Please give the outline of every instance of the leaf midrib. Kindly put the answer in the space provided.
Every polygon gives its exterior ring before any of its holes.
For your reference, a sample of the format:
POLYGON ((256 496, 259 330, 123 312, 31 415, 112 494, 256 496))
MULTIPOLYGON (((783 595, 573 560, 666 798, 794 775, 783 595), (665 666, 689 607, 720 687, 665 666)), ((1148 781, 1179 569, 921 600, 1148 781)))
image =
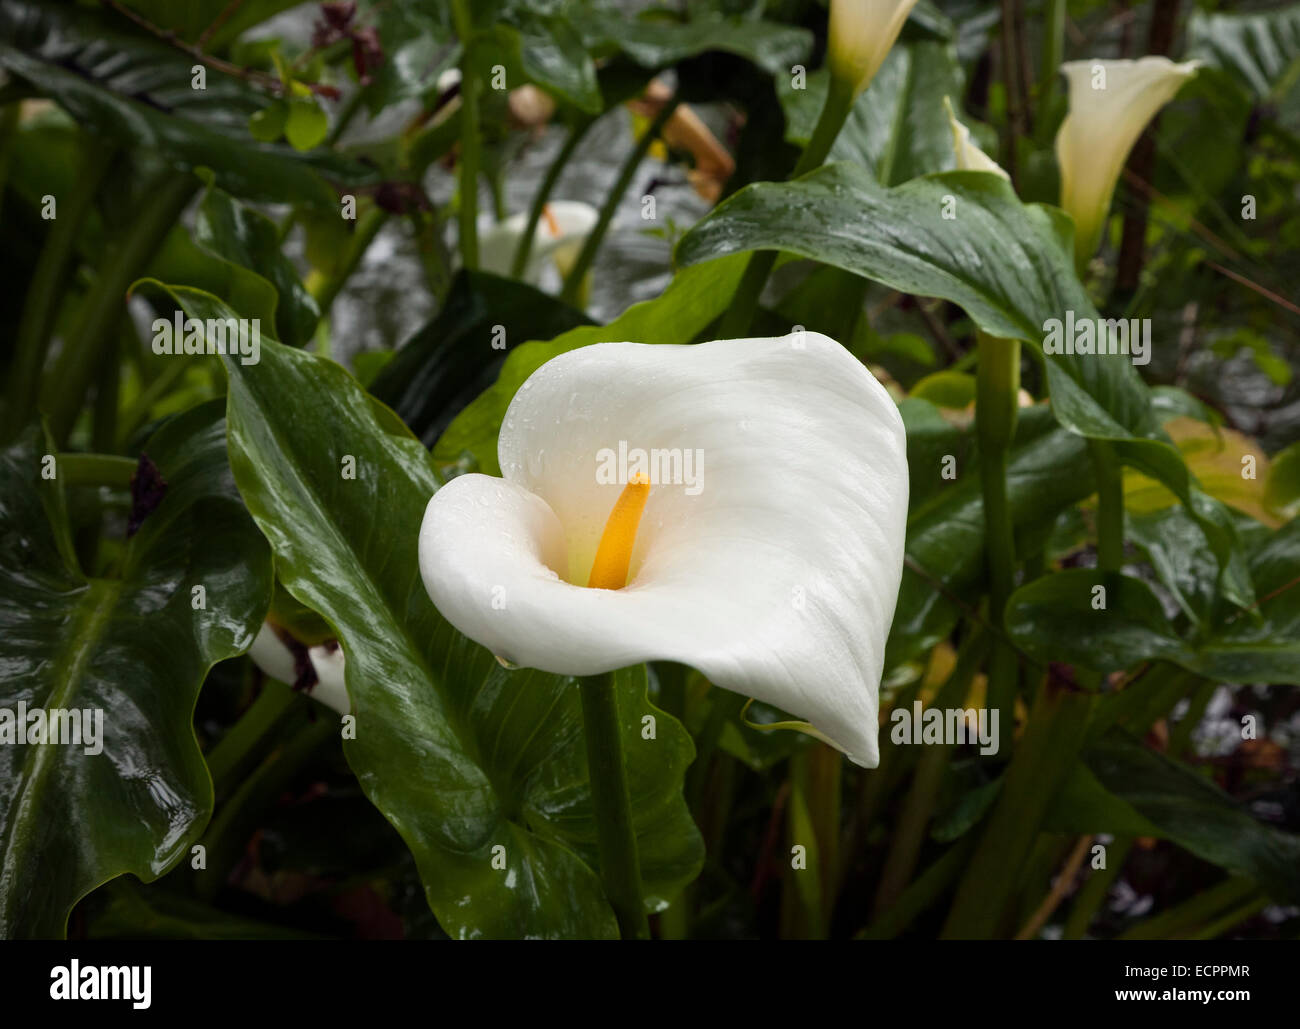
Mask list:
MULTIPOLYGON (((48 673, 56 686, 45 699, 45 709, 64 707, 82 678, 116 607, 124 586, 121 580, 89 579, 86 585, 86 592, 78 603, 79 612, 64 637, 67 645, 59 650, 48 673)), ((31 749, 23 764, 23 774, 18 776, 17 808, 7 834, 0 877, 0 929, 8 929, 9 885, 20 865, 14 858, 21 843, 31 838, 26 829, 41 808, 38 799, 44 792, 46 780, 54 763, 54 744, 26 744, 31 749)))

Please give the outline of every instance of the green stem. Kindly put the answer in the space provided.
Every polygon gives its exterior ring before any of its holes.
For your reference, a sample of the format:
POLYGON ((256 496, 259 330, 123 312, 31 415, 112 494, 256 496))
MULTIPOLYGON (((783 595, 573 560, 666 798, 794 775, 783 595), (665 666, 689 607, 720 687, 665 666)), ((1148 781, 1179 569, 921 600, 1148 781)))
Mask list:
POLYGON ((1049 680, 1042 685, 1006 776, 998 800, 961 884, 942 934, 946 938, 988 938, 1009 936, 1016 928, 1011 902, 1022 881, 1021 873, 1037 841, 1040 825, 1053 798, 1074 765, 1084 740, 1094 697, 1090 694, 1062 689, 1049 680))
MULTIPOLYGON (((855 96, 850 85, 832 75, 826 100, 813 134, 789 178, 794 179, 813 171, 824 163, 854 104, 855 96)), ((718 338, 741 338, 748 332, 757 314, 761 295, 777 259, 778 251, 770 250, 751 255, 736 291, 718 329, 718 338)))
POLYGON ((627 774, 622 755, 621 728, 613 673, 579 678, 586 742, 590 785, 596 821, 601 879, 624 939, 648 937, 648 926, 642 896, 638 853, 630 805, 627 774))
POLYGON ((810 761, 812 744, 795 751, 790 760, 789 782, 790 788, 787 812, 788 844, 803 847, 804 866, 797 868, 792 865, 785 872, 785 888, 782 900, 782 938, 827 939, 826 901, 826 860, 822 848, 823 842, 817 830, 815 810, 816 798, 810 761))
POLYGON ((915 919, 932 905, 964 868, 975 845, 974 833, 969 833, 951 847, 916 879, 890 908, 857 935, 858 939, 892 939, 906 929, 915 919))
POLYGON ((461 104, 459 112, 460 141, 458 198, 459 242, 463 268, 471 270, 477 269, 479 262, 477 227, 478 197, 478 182, 481 159, 481 147, 477 83, 473 59, 473 23, 468 0, 452 0, 451 7, 456 33, 462 42, 461 75, 461 104))
POLYGON ((1167 749, 1168 756, 1175 758, 1181 757, 1191 745, 1193 733, 1201 722, 1208 706, 1218 688, 1218 683, 1210 679, 1201 683, 1192 694, 1188 710, 1170 734, 1167 749))
MULTIPOLYGON (((1061 64, 1063 59, 1067 0, 1046 0, 1041 70, 1038 86, 1040 115, 1049 115, 1056 101, 1061 64)), ((1051 117, 1039 117, 1038 124, 1039 132, 1044 131, 1044 125, 1053 123, 1051 117)))
POLYGON ((1097 553, 1098 567, 1104 571, 1118 571, 1122 568, 1124 544, 1124 506, 1121 467, 1109 442, 1092 438, 1088 444, 1098 486, 1097 531, 1097 553))
POLYGON ((237 721, 208 753, 206 759, 216 796, 221 797, 228 793, 236 780, 251 765, 257 744, 265 738, 293 706, 297 698, 292 689, 282 683, 267 678, 257 697, 237 721))
POLYGON ((188 362, 178 361, 166 364, 163 369, 135 398, 125 409, 120 416, 120 426, 116 449, 124 449, 132 433, 145 423, 152 408, 186 373, 191 366, 188 362))
POLYGON ((521 278, 526 267, 535 241, 536 230, 550 197, 562 173, 594 120, 584 119, 572 127, 561 149, 551 163, 533 199, 526 225, 514 257, 510 273, 512 278, 521 278))
POLYGON ((1189 934, 1191 939, 1200 940, 1215 939, 1242 922, 1258 913, 1270 904, 1270 898, 1266 895, 1260 894, 1189 934))
POLYGON ((137 468, 137 461, 129 458, 113 455, 78 453, 60 453, 56 461, 58 473, 66 486, 104 486, 114 488, 129 488, 131 479, 137 468))
MULTIPOLYGON (((897 902, 911 879, 926 838, 926 833, 955 745, 927 746, 919 761, 893 835, 889 853, 879 880, 874 903, 874 915, 878 919, 897 902)), ((933 706, 939 710, 963 706, 987 650, 985 634, 976 629, 963 641, 953 671, 933 699, 933 706)))
POLYGON ((578 304, 584 280, 622 199, 639 166, 663 128, 678 106, 680 100, 675 96, 663 104, 660 110, 623 163, 618 179, 606 197, 595 226, 587 238, 579 255, 565 279, 561 297, 573 306, 578 304))
POLYGON ((244 780, 212 819, 203 837, 207 865, 194 876, 195 891, 200 898, 210 901, 220 891, 245 844, 264 813, 281 795, 304 765, 327 740, 338 739, 338 721, 322 717, 315 724, 306 723, 281 747, 272 752, 248 778, 244 780))
POLYGON ((1106 867, 1093 872, 1081 888, 1072 906, 1066 921, 1063 934, 1063 939, 1082 939, 1101 905, 1109 894, 1110 889, 1122 869, 1134 842, 1130 837, 1117 837, 1108 846, 1106 867))
POLYGON ((388 212, 375 206, 364 213, 359 220, 350 242, 348 251, 337 273, 326 280, 313 292, 323 317, 327 316, 336 297, 358 266, 368 248, 389 217, 388 212))
MULTIPOLYGON (((1020 342, 981 334, 978 345, 976 423, 985 524, 986 569, 989 586, 989 619, 996 629, 1002 630, 1006 605, 1014 588, 1015 565, 1014 526, 1009 504, 1006 481, 1009 451, 1017 423, 1020 374, 1020 342)), ((1012 726, 1018 682, 1018 660, 1014 649, 1000 633, 994 641, 989 666, 989 708, 998 713, 999 725, 1012 726)))
POLYGON ((10 102, 4 106, 3 113, 0 113, 0 214, 3 214, 3 201, 13 157, 16 150, 21 120, 21 102, 10 102))
POLYGON ((1117 939, 1130 940, 1187 938, 1208 921, 1254 898, 1258 888, 1254 881, 1245 877, 1232 877, 1219 884, 1192 897, 1154 917, 1141 922, 1121 934, 1117 939))
POLYGON ((119 317, 127 288, 140 274, 176 222, 200 183, 193 175, 166 168, 142 188, 140 205, 127 221, 125 231, 107 246, 93 283, 81 303, 76 322, 64 342, 64 347, 43 385, 42 398, 54 439, 62 445, 71 431, 92 378, 100 366, 101 353, 120 324, 119 317))
POLYGON ((6 407, 9 414, 3 429, 6 437, 16 434, 31 417, 39 394, 39 381, 62 292, 61 288, 86 216, 91 209, 100 184, 112 163, 115 150, 88 140, 76 186, 62 202, 62 208, 53 222, 33 271, 17 332, 13 360, 10 365, 6 407))

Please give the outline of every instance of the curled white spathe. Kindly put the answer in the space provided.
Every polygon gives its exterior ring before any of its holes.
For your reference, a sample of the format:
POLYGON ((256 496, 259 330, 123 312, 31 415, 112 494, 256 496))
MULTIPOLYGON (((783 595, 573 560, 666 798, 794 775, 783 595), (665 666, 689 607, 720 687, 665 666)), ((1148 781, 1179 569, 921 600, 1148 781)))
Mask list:
POLYGON ((957 170, 987 171, 1009 180, 1009 174, 982 150, 973 140, 969 128, 957 119, 949 97, 945 96, 943 102, 953 136, 954 153, 957 170))
POLYGON ((420 530, 419 565, 429 597, 455 628, 513 664, 565 675, 591 675, 655 659, 675 660, 698 668, 716 685, 759 699, 807 720, 816 732, 865 767, 878 763, 878 696, 885 646, 902 572, 908 486, 905 433, 896 406, 883 386, 838 343, 818 333, 799 332, 786 337, 720 341, 690 346, 603 343, 561 354, 538 369, 516 393, 503 422, 498 451, 504 479, 469 473, 451 481, 431 498, 420 530), (605 521, 623 488, 598 477, 598 455, 622 444, 653 455, 700 454, 700 489, 693 495, 665 474, 651 488, 632 554, 627 587, 617 591, 585 587, 605 521))
POLYGON ((827 62, 833 75, 847 85, 855 96, 865 90, 884 62, 917 0, 831 0, 828 28, 827 62))
POLYGON ((1076 262, 1085 263, 1097 249, 1113 193, 1127 155, 1147 124, 1195 73, 1199 62, 1193 61, 1178 64, 1162 56, 1149 56, 1134 60, 1085 60, 1065 63, 1060 67, 1068 82, 1069 110, 1056 135, 1056 152, 1061 178, 1061 207, 1073 216, 1076 227, 1075 244, 1076 262))
MULTIPOLYGON (((522 275, 524 281, 539 288, 543 283, 543 274, 548 261, 554 262, 561 276, 567 274, 597 222, 599 214, 591 205, 578 201, 555 201, 546 205, 546 212, 536 226, 533 245, 522 275)), ((506 277, 510 276, 517 249, 528 223, 528 214, 518 213, 497 223, 485 218, 479 224, 480 269, 506 277)))
MULTIPOLYGON (((317 645, 307 648, 307 655, 315 673, 316 682, 302 691, 317 701, 343 714, 350 713, 350 703, 344 680, 344 658, 341 646, 317 645)), ((264 622, 248 651, 249 656, 261 671, 269 677, 290 685, 297 680, 297 669, 294 653, 269 622, 264 622)))

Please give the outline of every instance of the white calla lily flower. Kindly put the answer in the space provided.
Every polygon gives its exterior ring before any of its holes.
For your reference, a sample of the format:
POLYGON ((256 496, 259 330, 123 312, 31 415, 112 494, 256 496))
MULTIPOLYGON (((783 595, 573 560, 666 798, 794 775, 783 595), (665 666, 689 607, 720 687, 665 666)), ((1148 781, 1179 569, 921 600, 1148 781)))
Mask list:
POLYGON ((833 76, 850 85, 854 97, 866 89, 887 57, 917 0, 831 0, 829 20, 827 61, 833 76))
POLYGON ((945 96, 943 102, 953 135, 953 143, 957 169, 991 172, 1009 181, 1009 174, 982 150, 972 139, 970 129, 957 119, 949 97, 945 96))
MULTIPOLYGON (((342 649, 336 645, 324 644, 306 648, 306 654, 314 672, 314 681, 302 690, 313 699, 343 714, 350 713, 350 703, 344 682, 344 659, 342 649)), ((265 675, 290 685, 296 684, 299 676, 298 663, 293 651, 276 628, 269 622, 264 621, 247 654, 265 675)))
POLYGON ((1056 136, 1056 151, 1061 177, 1061 207, 1073 216, 1076 227, 1075 243, 1076 261, 1082 265, 1096 251, 1110 207, 1113 193, 1127 155, 1149 122, 1195 72, 1200 63, 1193 61, 1178 64, 1162 56, 1149 56, 1134 60, 1086 60, 1065 63, 1060 67, 1069 84, 1069 111, 1056 136))
MULTIPOLYGON (((598 210, 581 201, 555 201, 547 204, 536 226, 533 245, 522 277, 528 284, 541 288, 547 261, 553 262, 561 276, 567 275, 599 218, 598 210)), ((510 275, 516 252, 527 225, 527 213, 517 213, 497 223, 484 217, 479 223, 479 263, 482 270, 503 276, 510 275)))
POLYGON ((565 675, 589 676, 659 658, 692 665, 715 684, 787 710, 810 723, 810 730, 867 768, 878 764, 878 694, 887 636, 901 579, 908 493, 905 432, 896 406, 884 387, 838 342, 801 330, 787 337, 720 341, 689 346, 603 342, 559 355, 538 369, 517 392, 503 421, 498 450, 504 478, 466 473, 443 486, 428 503, 419 539, 419 566, 432 602, 456 628, 509 663, 565 675))

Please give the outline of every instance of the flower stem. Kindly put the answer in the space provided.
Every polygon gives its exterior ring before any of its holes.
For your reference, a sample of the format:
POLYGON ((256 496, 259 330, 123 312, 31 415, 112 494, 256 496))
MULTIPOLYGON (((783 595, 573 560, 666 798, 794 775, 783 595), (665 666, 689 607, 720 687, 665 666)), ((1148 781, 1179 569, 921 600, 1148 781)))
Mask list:
POLYGON ((649 933, 642 895, 638 853, 630 806, 627 775, 622 753, 621 730, 613 672, 579 679, 593 807, 595 812, 601 880, 616 917, 622 939, 648 938, 649 933))
POLYGON ((1088 693, 1060 688, 1049 679, 1042 685, 991 815, 962 881, 942 934, 944 938, 968 939, 1006 937, 1015 932, 1011 900, 1023 880, 1021 875, 1039 835, 1039 827, 1053 798, 1071 770, 1083 744, 1094 697, 1088 693))
MULTIPOLYGON (((855 97, 851 85, 832 75, 826 100, 814 132, 790 177, 794 179, 813 171, 824 163, 854 104, 855 97)), ((757 313, 760 297, 777 259, 778 251, 770 250, 751 255, 742 278, 720 323, 718 338, 740 338, 748 332, 757 313)))
POLYGON ((534 197, 526 226, 520 240, 511 268, 511 277, 517 279, 522 277, 533 247, 536 230, 551 194, 561 174, 594 120, 587 118, 577 123, 571 128, 563 145, 551 163, 534 197))
POLYGON ((65 341, 63 350, 43 383, 42 404, 48 415, 51 433, 60 445, 67 440, 92 379, 101 367, 102 352, 120 327, 125 293, 174 226, 200 183, 191 173, 166 168, 145 185, 141 192, 142 201, 125 224, 123 232, 106 246, 93 283, 82 300, 76 320, 65 341))
POLYGON ((116 455, 81 453, 61 453, 57 460, 58 473, 66 486, 105 486, 115 488, 128 488, 138 465, 136 460, 116 455))
MULTIPOLYGON (((1141 922, 1119 935, 1116 939, 1129 940, 1189 938, 1207 923, 1222 917, 1224 912, 1254 899, 1259 889, 1252 879, 1242 876, 1232 876, 1213 887, 1197 894, 1154 917, 1141 922)), ((1232 924, 1241 920, 1239 916, 1232 924)))
POLYGON ((1124 542, 1124 509, 1121 467, 1115 456, 1112 445, 1108 441, 1093 439, 1089 441, 1089 449, 1094 467, 1098 488, 1097 532, 1097 551, 1098 567, 1104 571, 1119 571, 1122 566, 1124 542))
POLYGON ((606 197, 597 222, 565 280, 561 296, 563 300, 574 305, 578 304, 583 282, 616 211, 637 169, 652 144, 676 109, 680 100, 675 96, 664 103, 652 122, 640 138, 624 162, 617 181, 606 197))
MULTIPOLYGON (((1009 451, 1017 423, 1020 370, 1020 342, 980 334, 977 373, 976 422, 985 523, 986 566, 989 585, 989 616, 996 630, 1002 629, 1005 608, 1014 586, 1015 559, 1014 528, 1007 493, 1006 479, 1009 451)), ((989 666, 989 707, 998 713, 999 725, 1010 726, 1013 722, 1019 664, 1014 650, 999 632, 993 643, 989 666)))
POLYGON ((17 433, 30 418, 37 400, 39 380, 56 314, 64 276, 73 257, 83 220, 91 209, 100 184, 112 163, 116 150, 88 139, 76 187, 59 207, 36 263, 19 323, 9 375, 6 405, 8 416, 3 433, 6 437, 17 433))
POLYGON ((461 72, 460 143, 458 202, 459 242, 463 267, 472 270, 478 268, 479 258, 477 228, 478 184, 480 156, 479 113, 477 87, 473 64, 473 22, 468 0, 452 0, 451 7, 456 32, 462 44, 461 72))

